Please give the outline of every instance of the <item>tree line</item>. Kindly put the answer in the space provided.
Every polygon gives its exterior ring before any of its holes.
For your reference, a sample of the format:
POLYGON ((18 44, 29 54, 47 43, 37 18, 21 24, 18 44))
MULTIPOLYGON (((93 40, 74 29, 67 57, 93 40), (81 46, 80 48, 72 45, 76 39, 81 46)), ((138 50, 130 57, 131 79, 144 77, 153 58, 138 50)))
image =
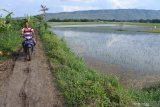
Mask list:
POLYGON ((160 19, 147 19, 133 20, 118 20, 114 19, 110 20, 96 19, 61 19, 57 18, 59 19, 49 19, 48 22, 133 22, 148 23, 160 23, 160 19))

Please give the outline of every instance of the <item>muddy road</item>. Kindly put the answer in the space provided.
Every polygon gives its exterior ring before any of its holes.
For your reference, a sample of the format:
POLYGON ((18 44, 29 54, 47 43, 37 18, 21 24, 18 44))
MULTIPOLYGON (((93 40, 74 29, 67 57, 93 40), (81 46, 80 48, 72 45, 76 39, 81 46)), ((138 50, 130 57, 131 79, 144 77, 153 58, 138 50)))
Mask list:
POLYGON ((17 61, 8 60, 0 63, 0 107, 62 107, 62 100, 61 96, 56 87, 53 76, 48 65, 47 60, 43 51, 42 45, 39 38, 37 38, 37 43, 36 48, 33 54, 32 60, 30 61, 26 61, 24 56, 22 52, 21 51, 16 60, 17 61))

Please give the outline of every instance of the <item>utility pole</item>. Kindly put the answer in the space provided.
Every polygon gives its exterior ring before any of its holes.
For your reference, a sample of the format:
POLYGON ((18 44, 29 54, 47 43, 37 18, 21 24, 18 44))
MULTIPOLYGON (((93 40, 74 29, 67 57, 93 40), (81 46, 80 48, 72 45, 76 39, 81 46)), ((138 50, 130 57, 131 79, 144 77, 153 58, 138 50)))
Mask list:
POLYGON ((48 12, 49 8, 45 7, 47 6, 41 5, 41 10, 39 10, 43 12, 43 17, 46 22, 46 16, 45 15, 47 10, 48 12))

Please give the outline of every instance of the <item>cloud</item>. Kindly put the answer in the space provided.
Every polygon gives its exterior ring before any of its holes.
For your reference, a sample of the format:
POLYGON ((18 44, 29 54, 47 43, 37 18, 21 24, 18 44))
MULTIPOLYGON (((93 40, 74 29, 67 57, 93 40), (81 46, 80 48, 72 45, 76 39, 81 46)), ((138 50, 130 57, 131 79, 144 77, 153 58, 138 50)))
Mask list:
MULTIPOLYGON (((53 13, 67 11, 87 10, 104 9, 119 9, 130 8, 147 9, 160 9, 159 5, 157 4, 160 4, 160 0, 27 0, 24 4, 24 0, 4 0, 4 1, 0 3, 0 9, 4 9, 3 8, 14 12, 15 16, 22 16, 25 14, 35 15, 41 13, 39 12, 40 8, 41 3, 49 8, 49 11, 47 12, 53 13)), ((1 10, 0 13, 1 15, 1 10)))
POLYGON ((96 0, 59 0, 61 1, 65 1, 76 2, 91 2, 96 0))
POLYGON ((109 4, 106 4, 110 7, 108 8, 117 9, 126 9, 130 8, 135 9, 135 8, 140 9, 157 9, 155 10, 160 9, 158 5, 160 2, 159 0, 103 0, 105 1, 109 4))
POLYGON ((80 10, 80 7, 76 6, 63 6, 63 10, 66 11, 73 11, 80 10))
POLYGON ((138 2, 138 0, 109 0, 107 1, 111 4, 112 8, 126 8, 135 7, 138 2))
POLYGON ((63 6, 63 11, 69 12, 73 11, 84 10, 93 10, 98 8, 88 6, 84 7, 86 6, 83 7, 81 6, 63 6))

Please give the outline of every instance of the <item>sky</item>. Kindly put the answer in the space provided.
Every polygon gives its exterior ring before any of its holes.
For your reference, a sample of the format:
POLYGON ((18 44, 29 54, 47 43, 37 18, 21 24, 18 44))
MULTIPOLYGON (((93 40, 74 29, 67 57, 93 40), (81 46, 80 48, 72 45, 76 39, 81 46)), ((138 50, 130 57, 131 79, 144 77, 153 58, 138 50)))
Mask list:
POLYGON ((4 9, 5 9, 14 13, 14 16, 12 17, 18 17, 30 15, 34 15, 41 14, 40 9, 41 9, 40 6, 42 4, 48 7, 50 9, 46 12, 50 13, 67 12, 83 10, 90 10, 109 9, 147 9, 156 10, 160 10, 160 8, 159 3, 160 5, 160 0, 0 0, 0 15, 4 16, 6 13, 1 10, 4 9))

